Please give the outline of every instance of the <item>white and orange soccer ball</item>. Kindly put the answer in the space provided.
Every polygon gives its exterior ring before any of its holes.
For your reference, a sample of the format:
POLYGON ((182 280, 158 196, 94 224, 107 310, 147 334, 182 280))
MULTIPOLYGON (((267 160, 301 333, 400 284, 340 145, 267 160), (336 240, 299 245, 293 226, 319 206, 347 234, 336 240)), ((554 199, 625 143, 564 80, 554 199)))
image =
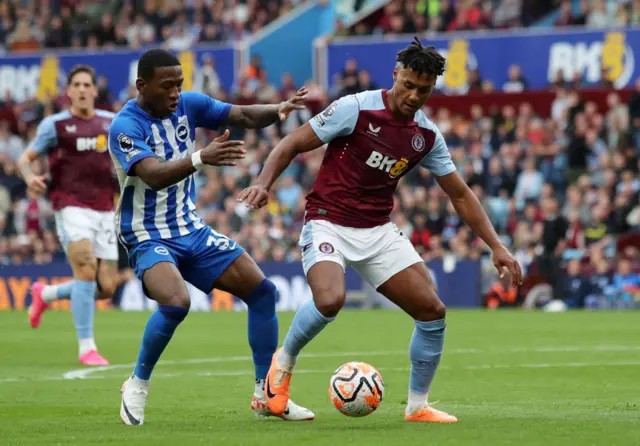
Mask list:
POLYGON ((378 371, 371 365, 363 362, 349 362, 339 367, 331 376, 329 388, 329 395, 332 402, 337 409, 345 415, 352 417, 362 417, 370 414, 377 409, 382 401, 384 392, 384 385, 382 377, 378 371))

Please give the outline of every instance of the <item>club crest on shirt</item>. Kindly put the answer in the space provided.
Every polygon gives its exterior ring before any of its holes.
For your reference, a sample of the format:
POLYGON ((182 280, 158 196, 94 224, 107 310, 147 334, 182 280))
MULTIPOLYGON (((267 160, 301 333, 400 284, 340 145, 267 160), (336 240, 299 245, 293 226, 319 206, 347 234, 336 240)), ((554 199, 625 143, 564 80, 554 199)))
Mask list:
POLYGON ((331 244, 327 242, 324 242, 320 244, 318 249, 323 253, 326 254, 331 254, 334 252, 334 248, 331 244))
POLYGON ((132 139, 122 133, 120 133, 117 138, 118 143, 121 150, 125 152, 128 152, 132 150, 134 146, 132 139))
POLYGON ((189 130, 187 125, 183 123, 180 123, 176 129, 176 135, 177 139, 181 142, 185 142, 187 139, 189 135, 189 130))
POLYGON ((425 141, 423 136, 419 134, 417 134, 413 136, 412 141, 412 146, 415 151, 420 152, 425 149, 425 141))

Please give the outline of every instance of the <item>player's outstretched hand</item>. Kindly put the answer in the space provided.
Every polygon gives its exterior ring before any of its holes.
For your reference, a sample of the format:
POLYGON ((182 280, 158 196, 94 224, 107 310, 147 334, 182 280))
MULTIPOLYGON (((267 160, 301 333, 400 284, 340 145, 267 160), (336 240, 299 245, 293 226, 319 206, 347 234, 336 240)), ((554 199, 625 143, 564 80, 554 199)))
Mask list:
POLYGON ((246 151, 243 147, 245 141, 228 141, 229 135, 229 130, 226 130, 223 135, 215 139, 201 151, 201 160, 204 164, 214 166, 235 166, 237 160, 241 160, 245 157, 246 151))
POLYGON ((246 201, 245 202, 246 207, 253 209, 258 209, 264 207, 268 202, 268 193, 267 189, 263 186, 259 185, 253 185, 246 188, 239 194, 237 201, 240 202, 246 201))
POLYGON ((28 189, 29 189, 38 195, 42 195, 46 192, 47 186, 46 182, 47 178, 44 176, 32 175, 26 183, 28 189))
POLYGON ((493 251, 493 262, 499 273, 501 278, 503 278, 505 274, 505 267, 510 275, 511 286, 514 287, 522 285, 522 280, 523 280, 521 267, 518 262, 507 249, 506 247, 501 247, 493 251))
POLYGON ((281 103, 278 110, 279 116, 281 121, 284 121, 289 115, 292 111, 297 110, 301 110, 305 108, 304 101, 308 95, 308 91, 306 87, 302 87, 297 91, 295 95, 287 101, 281 103))

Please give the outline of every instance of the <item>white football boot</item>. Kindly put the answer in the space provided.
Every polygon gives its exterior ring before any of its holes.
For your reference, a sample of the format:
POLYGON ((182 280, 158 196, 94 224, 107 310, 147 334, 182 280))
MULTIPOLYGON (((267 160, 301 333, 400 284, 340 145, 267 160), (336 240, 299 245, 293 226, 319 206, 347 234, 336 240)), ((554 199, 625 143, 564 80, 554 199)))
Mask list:
POLYGON ((251 403, 251 409, 253 410, 257 418, 265 419, 269 417, 277 417, 287 421, 309 421, 315 419, 315 414, 308 409, 300 406, 289 400, 285 412, 281 415, 274 415, 268 408, 263 388, 264 386, 264 380, 260 383, 256 383, 256 390, 254 393, 251 403))
POLYGON ((120 413, 120 417, 123 423, 127 425, 140 425, 144 424, 144 412, 148 396, 149 381, 141 380, 132 376, 125 381, 121 389, 122 399, 120 413))

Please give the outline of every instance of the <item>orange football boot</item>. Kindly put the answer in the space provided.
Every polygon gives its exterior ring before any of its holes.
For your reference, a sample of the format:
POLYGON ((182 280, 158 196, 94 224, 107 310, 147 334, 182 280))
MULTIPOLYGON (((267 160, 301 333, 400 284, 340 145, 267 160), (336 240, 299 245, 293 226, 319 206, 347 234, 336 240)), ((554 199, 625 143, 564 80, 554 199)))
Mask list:
POLYGON ((427 405, 422 407, 415 410, 409 414, 405 413, 405 420, 413 422, 420 422, 443 423, 454 423, 459 420, 454 416, 438 410, 430 406, 427 405))
POLYGON ((272 358, 272 362, 266 378, 265 386, 264 386, 266 402, 268 408, 275 416, 281 416, 286 411, 289 400, 290 392, 290 384, 292 369, 284 367, 277 363, 278 350, 274 354, 272 358))

